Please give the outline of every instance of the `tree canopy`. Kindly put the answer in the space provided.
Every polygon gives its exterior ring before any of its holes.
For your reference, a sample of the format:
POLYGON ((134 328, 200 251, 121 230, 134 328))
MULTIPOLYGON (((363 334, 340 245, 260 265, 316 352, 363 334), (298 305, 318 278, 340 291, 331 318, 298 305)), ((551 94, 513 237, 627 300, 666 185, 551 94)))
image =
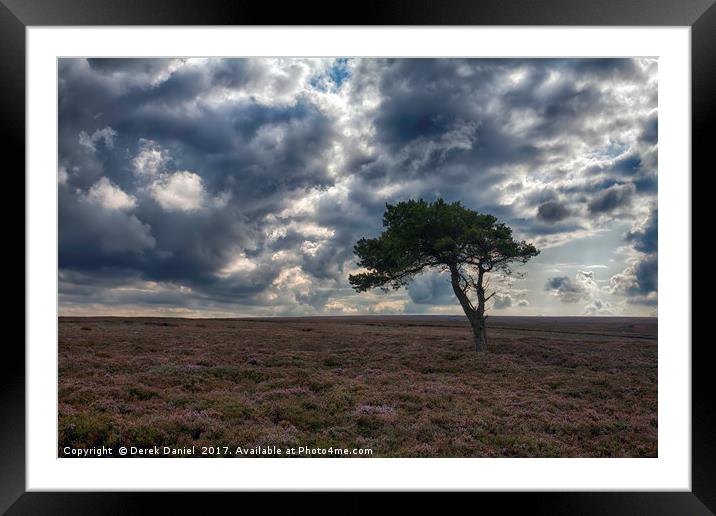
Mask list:
POLYGON ((376 238, 361 238, 353 248, 359 259, 358 265, 368 270, 348 277, 354 290, 365 291, 376 287, 397 289, 408 284, 413 277, 429 268, 437 268, 442 271, 449 271, 452 288, 472 326, 477 351, 485 350, 487 345, 485 322, 486 303, 495 293, 486 294, 485 275, 491 273, 512 274, 511 264, 525 262, 540 253, 533 244, 513 239, 511 228, 497 220, 495 216, 468 209, 459 202, 447 203, 441 198, 431 203, 422 199, 401 202, 395 205, 387 204, 383 220, 384 231, 376 238))
POLYGON ((349 276, 350 284, 358 291, 364 291, 377 287, 390 287, 397 289, 405 285, 417 274, 430 267, 472 266, 484 272, 500 271, 510 275, 510 263, 523 263, 540 253, 532 244, 513 240, 511 228, 497 220, 495 216, 467 209, 460 202, 446 203, 442 198, 430 203, 422 199, 402 202, 395 205, 387 204, 383 220, 384 231, 378 238, 361 238, 353 248, 360 259, 358 265, 369 271, 349 276))

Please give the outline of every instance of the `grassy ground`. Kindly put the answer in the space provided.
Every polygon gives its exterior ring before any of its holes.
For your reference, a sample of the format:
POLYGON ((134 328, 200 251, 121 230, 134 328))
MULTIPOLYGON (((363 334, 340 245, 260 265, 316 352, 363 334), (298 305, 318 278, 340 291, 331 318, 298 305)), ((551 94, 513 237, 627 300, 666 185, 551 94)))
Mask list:
POLYGON ((657 324, 655 319, 551 318, 489 318, 490 352, 475 354, 466 322, 458 318, 338 318, 239 320, 199 320, 127 318, 61 318, 59 322, 59 446, 188 446, 192 445, 371 448, 377 457, 657 457, 657 324))

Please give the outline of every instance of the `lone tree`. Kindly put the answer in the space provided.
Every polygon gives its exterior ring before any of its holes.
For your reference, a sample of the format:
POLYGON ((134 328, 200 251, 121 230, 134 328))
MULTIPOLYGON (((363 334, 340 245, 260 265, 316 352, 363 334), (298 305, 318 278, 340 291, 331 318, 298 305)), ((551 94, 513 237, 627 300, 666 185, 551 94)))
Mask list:
POLYGON ((353 248, 360 260, 357 264, 369 271, 348 276, 353 289, 361 292, 377 287, 387 291, 390 287, 396 290, 408 284, 413 277, 427 269, 435 268, 443 272, 449 271, 452 287, 472 327, 477 352, 486 350, 486 303, 496 292, 487 293, 486 275, 494 272, 509 277, 512 273, 511 263, 524 263, 540 253, 532 244, 513 240, 511 228, 500 222, 493 215, 480 213, 466 208, 460 202, 446 203, 442 198, 430 203, 422 199, 402 202, 395 205, 387 204, 383 220, 384 232, 376 239, 361 238, 353 248))

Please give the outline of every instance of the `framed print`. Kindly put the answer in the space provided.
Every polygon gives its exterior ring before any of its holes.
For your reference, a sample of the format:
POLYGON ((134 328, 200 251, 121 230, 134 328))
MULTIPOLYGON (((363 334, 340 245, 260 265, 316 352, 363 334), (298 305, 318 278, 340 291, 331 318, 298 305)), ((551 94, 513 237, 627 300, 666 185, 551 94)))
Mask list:
MULTIPOLYGON (((691 170, 705 162, 705 128, 713 113, 712 81, 716 8, 708 1, 672 5, 542 4, 515 2, 430 8, 388 2, 347 22, 305 12, 264 13, 216 1, 211 10, 180 3, 149 3, 135 10, 112 2, 5 3, 0 8, 7 88, 3 101, 4 134, 26 175, 26 347, 7 362, 3 509, 13 513, 105 511, 119 502, 139 508, 151 491, 473 491, 530 491, 521 499, 542 512, 619 513, 638 506, 641 512, 707 514, 714 506, 708 362, 691 339, 691 170)), ((353 495, 353 510, 371 502, 353 495)))

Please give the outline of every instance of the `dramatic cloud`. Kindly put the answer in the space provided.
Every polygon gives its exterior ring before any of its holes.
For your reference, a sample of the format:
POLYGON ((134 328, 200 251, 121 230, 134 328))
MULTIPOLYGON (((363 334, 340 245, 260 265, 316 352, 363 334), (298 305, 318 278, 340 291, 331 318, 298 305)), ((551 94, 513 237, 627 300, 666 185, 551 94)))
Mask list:
POLYGON ((635 250, 647 254, 658 252, 658 210, 654 208, 644 222, 628 233, 626 238, 627 242, 632 243, 635 250))
POLYGON ((113 149, 114 145, 114 138, 117 133, 110 127, 106 127, 102 129, 97 129, 91 136, 82 130, 79 134, 79 143, 84 146, 93 151, 96 151, 95 143, 102 141, 108 149, 113 149))
POLYGON ((125 193, 118 187, 110 182, 106 177, 103 177, 90 188, 86 196, 89 201, 108 209, 128 210, 136 206, 136 198, 125 193))
POLYGON ((132 160, 133 171, 138 178, 151 178, 163 171, 166 164, 169 159, 168 152, 160 147, 157 143, 150 140, 139 139, 139 152, 132 160))
POLYGON ((494 299, 494 303, 493 305, 495 309, 500 309, 507 308, 512 306, 512 300, 511 296, 507 295, 495 295, 494 299))
POLYGON ((545 285, 545 290, 550 291, 564 303, 575 303, 582 300, 588 292, 581 283, 575 283, 568 276, 550 277, 545 285))
POLYGON ((537 211, 537 218, 548 223, 558 222, 566 218, 570 215, 570 211, 562 204, 556 201, 549 201, 540 205, 537 211))
POLYGON ((525 267, 526 279, 502 284, 490 307, 500 314, 649 314, 655 308, 657 288, 657 64, 655 59, 191 59, 60 59, 59 64, 59 160, 58 164, 60 299, 61 313, 150 313, 180 315, 297 315, 320 314, 461 313, 446 275, 437 271, 417 278, 406 291, 357 293, 350 289, 346 277, 357 268, 352 248, 359 237, 378 235, 385 204, 411 198, 460 200, 470 208, 492 213, 543 250, 541 256, 525 267))
POLYGON ((150 186, 150 191, 151 195, 165 211, 194 211, 203 207, 206 195, 201 177, 193 172, 185 171, 179 171, 161 178, 150 186))
POLYGON ((549 291, 563 303, 578 303, 585 300, 584 313, 590 315, 606 315, 612 313, 612 304, 604 300, 603 296, 608 293, 608 290, 600 286, 596 279, 594 270, 589 271, 578 271, 573 280, 566 276, 553 277, 548 279, 545 285, 545 290, 549 291))
POLYGON ((610 280, 612 292, 626 296, 629 304, 652 306, 656 307, 658 296, 658 211, 655 206, 649 213, 647 217, 626 234, 625 240, 632 245, 636 253, 628 262, 628 266, 620 273, 613 276, 610 280))
POLYGON ((649 254, 636 260, 621 273, 612 277, 610 281, 612 286, 613 292, 624 295, 629 296, 628 302, 636 304, 656 305, 658 285, 658 262, 656 254, 649 254))
POLYGON ((609 188, 595 196, 588 204, 589 213, 596 214, 609 213, 630 203, 636 187, 632 184, 625 185, 616 185, 609 188))

